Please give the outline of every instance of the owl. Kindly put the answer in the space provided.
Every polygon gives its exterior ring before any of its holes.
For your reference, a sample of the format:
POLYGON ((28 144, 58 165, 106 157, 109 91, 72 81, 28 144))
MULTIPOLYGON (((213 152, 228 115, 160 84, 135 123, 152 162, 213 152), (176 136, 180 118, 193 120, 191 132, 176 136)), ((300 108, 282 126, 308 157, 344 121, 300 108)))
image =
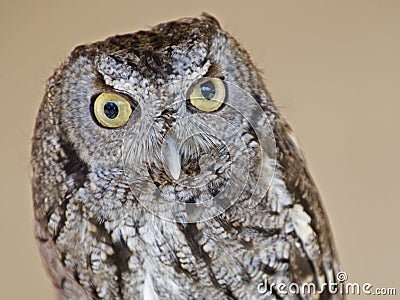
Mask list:
POLYGON ((78 46, 49 79, 46 92, 37 116, 32 145, 34 228, 37 242, 44 264, 61 299, 342 299, 341 295, 328 286, 338 286, 339 265, 330 228, 317 190, 292 130, 276 108, 259 72, 242 46, 228 33, 224 31, 214 17, 204 13, 200 17, 181 19, 157 25, 150 30, 110 37, 103 41, 78 46))

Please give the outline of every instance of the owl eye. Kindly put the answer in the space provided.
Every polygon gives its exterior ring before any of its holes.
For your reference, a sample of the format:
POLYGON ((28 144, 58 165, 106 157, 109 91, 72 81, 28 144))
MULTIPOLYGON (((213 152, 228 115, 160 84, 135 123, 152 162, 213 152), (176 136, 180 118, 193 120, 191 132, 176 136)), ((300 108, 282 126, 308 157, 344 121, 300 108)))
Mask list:
POLYGON ((110 128, 117 128, 122 126, 127 123, 132 112, 132 108, 130 103, 125 99, 117 94, 109 93, 103 93, 98 95, 94 102, 93 107, 94 114, 98 122, 105 127, 110 128))
POLYGON ((221 79, 217 78, 213 78, 201 82, 196 85, 191 92, 189 101, 192 106, 201 111, 208 112, 212 112, 217 110, 221 107, 224 102, 226 95, 225 85, 221 79))

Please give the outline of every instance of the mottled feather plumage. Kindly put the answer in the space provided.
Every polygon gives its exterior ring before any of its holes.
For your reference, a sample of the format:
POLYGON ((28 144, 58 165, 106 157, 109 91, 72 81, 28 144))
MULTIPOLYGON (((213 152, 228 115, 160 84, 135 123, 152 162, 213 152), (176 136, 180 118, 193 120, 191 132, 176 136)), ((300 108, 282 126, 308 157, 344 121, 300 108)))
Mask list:
MULTIPOLYGON (((260 299, 267 297, 258 292, 257 287, 267 276, 269 283, 277 282, 296 283, 313 282, 318 285, 334 280, 339 268, 329 225, 319 195, 291 129, 275 107, 259 73, 247 53, 234 38, 224 31, 213 17, 205 14, 198 18, 187 18, 158 25, 150 30, 108 38, 104 41, 77 47, 49 80, 46 93, 39 110, 32 143, 33 191, 36 239, 47 269, 61 297, 67 299, 260 299), (127 124, 139 132, 146 121, 159 124, 158 130, 148 139, 134 147, 135 155, 143 157, 174 123, 177 117, 174 110, 163 110, 167 105, 170 92, 164 87, 177 81, 191 82, 203 77, 219 76, 243 89, 256 100, 263 110, 272 128, 276 143, 276 171, 269 190, 254 208, 243 207, 237 203, 213 218, 195 223, 173 222, 159 218, 140 204, 131 189, 129 179, 124 172, 122 162, 124 135, 120 130, 104 129, 93 121, 90 109, 92 96, 102 92, 116 91, 125 93, 143 105, 127 124), (164 111, 154 121, 153 110, 164 111), (150 94, 160 100, 147 104, 150 94)), ((269 299, 311 299, 318 296, 302 295, 282 296, 275 290, 269 299)), ((167 175, 155 168, 154 178, 166 189, 170 187, 167 175)), ((196 160, 188 158, 182 168, 196 174, 196 160)), ((333 299, 341 296, 324 293, 320 299, 333 299)), ((255 139, 253 133, 248 130, 249 140, 255 139)), ((185 89, 186 85, 182 83, 176 88, 185 89)))

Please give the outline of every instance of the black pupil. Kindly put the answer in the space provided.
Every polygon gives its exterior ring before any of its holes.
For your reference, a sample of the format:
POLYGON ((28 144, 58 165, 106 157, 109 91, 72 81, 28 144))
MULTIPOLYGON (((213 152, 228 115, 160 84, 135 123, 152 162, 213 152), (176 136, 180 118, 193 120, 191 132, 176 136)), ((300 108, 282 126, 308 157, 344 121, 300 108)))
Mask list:
POLYGON ((210 100, 215 96, 215 92, 216 93, 214 84, 210 81, 208 81, 200 85, 200 90, 202 94, 206 99, 210 100))
POLYGON ((118 113, 118 107, 116 103, 112 102, 107 102, 104 106, 104 113, 109 119, 113 119, 117 117, 118 113))

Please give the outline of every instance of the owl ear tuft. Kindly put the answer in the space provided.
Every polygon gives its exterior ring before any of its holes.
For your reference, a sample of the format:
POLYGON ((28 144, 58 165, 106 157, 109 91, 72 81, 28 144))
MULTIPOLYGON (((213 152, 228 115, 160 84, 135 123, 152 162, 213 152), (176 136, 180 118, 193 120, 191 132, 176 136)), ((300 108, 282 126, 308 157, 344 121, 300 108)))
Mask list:
POLYGON ((202 12, 201 15, 202 19, 209 22, 210 23, 215 27, 219 29, 221 29, 221 27, 218 20, 213 16, 207 12, 202 12))

